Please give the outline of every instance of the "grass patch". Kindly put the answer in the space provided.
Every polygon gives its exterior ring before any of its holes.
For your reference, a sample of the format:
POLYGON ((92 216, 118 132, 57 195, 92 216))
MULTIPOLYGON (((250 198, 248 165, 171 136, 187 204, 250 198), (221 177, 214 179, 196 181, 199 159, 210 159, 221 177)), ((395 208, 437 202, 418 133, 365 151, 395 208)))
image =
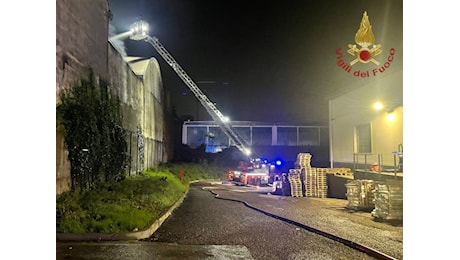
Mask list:
POLYGON ((188 186, 191 181, 209 179, 225 179, 225 170, 216 166, 199 164, 183 163, 181 164, 165 164, 158 167, 154 170, 148 170, 140 174, 128 177, 121 182, 101 184, 89 191, 80 192, 76 191, 68 192, 58 195, 56 199, 56 233, 107 233, 130 232, 135 229, 142 230, 147 228, 188 191, 188 186), (182 182, 180 178, 180 171, 184 173, 182 182))

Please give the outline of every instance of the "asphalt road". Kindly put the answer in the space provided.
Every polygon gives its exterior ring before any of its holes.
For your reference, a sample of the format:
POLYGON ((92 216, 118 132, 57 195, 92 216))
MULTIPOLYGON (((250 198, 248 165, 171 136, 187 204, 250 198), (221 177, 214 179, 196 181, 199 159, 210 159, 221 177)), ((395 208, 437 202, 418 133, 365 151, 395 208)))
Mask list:
MULTIPOLYGON (((57 243, 57 259, 205 259, 375 259, 370 256, 340 243, 266 215, 250 208, 241 203, 227 200, 216 199, 214 194, 210 192, 209 188, 222 195, 248 201, 253 205, 269 205, 272 211, 290 212, 290 209, 283 209, 283 203, 287 200, 280 200, 278 196, 267 195, 271 188, 256 189, 252 187, 237 187, 229 185, 219 185, 219 188, 211 188, 209 184, 194 184, 183 202, 151 237, 142 241, 131 242, 71 243, 57 243), (270 202, 276 199, 276 204, 270 202)), ((320 222, 328 217, 319 215, 315 218, 309 217, 311 222, 320 222)), ((311 209, 313 215, 316 210, 313 204, 307 204, 311 209)), ((342 224, 344 219, 339 219, 342 224)))
MULTIPOLYGON (((180 245, 241 245, 247 248, 254 259, 373 259, 373 258, 339 243, 268 216, 247 207, 244 204, 232 201, 216 199, 210 191, 202 189, 206 184, 192 186, 189 194, 182 205, 173 214, 152 236, 149 240, 164 243, 176 243, 180 245)), ((234 192, 254 198, 265 199, 258 194, 265 194, 271 188, 259 190, 242 188, 236 188, 234 192)))

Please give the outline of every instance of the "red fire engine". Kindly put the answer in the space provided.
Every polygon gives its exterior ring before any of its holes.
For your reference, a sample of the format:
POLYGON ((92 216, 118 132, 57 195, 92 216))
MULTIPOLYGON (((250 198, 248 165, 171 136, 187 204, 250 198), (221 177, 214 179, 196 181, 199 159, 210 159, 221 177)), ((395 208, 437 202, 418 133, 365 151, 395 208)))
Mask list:
POLYGON ((255 185, 260 186, 267 185, 269 181, 270 164, 264 163, 261 159, 252 159, 248 162, 240 161, 238 166, 236 170, 228 170, 228 180, 233 183, 237 185, 255 185))

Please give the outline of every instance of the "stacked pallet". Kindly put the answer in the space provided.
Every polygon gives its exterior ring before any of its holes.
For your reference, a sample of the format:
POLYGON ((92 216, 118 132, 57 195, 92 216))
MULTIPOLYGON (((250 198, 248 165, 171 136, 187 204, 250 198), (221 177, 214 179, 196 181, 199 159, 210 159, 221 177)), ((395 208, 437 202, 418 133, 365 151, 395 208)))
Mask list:
POLYGON ((332 174, 336 176, 344 177, 352 179, 354 179, 354 175, 352 170, 349 168, 326 168, 328 174, 332 174))
POLYGON ((315 197, 324 198, 326 198, 328 193, 327 176, 327 168, 316 168, 316 190, 315 197))
POLYGON ((319 168, 310 167, 302 169, 304 173, 304 179, 305 195, 308 197, 313 197, 326 198, 328 193, 327 176, 327 172, 326 168, 319 168))
POLYGON ((353 180, 345 184, 347 191, 346 195, 348 201, 347 208, 357 210, 370 209, 374 208, 374 193, 373 193, 376 183, 372 180, 353 180))
POLYGON ((387 220, 402 220, 403 216, 403 188, 402 181, 392 180, 388 180, 383 184, 377 184, 375 189, 374 196, 375 209, 372 211, 372 215, 376 218, 387 220))
POLYGON ((304 180, 305 196, 310 197, 316 197, 317 191, 316 169, 316 168, 309 167, 303 169, 305 174, 304 175, 304 180))
POLYGON ((311 159, 312 155, 309 153, 300 153, 297 155, 296 166, 301 169, 301 180, 303 183, 304 195, 308 197, 316 197, 323 198, 327 197, 328 190, 327 181, 327 168, 317 168, 311 167, 311 159))
POLYGON ((311 167, 311 157, 312 157, 310 153, 299 153, 297 156, 296 162, 295 165, 299 168, 307 168, 311 167))
POLYGON ((316 182, 314 178, 312 178, 311 173, 311 157, 312 157, 310 153, 300 153, 297 155, 296 164, 295 162, 296 167, 300 168, 301 188, 301 192, 302 196, 307 196, 312 197, 315 191, 313 188, 316 182))
POLYGON ((290 184, 291 190, 291 196, 294 197, 303 197, 302 187, 301 172, 303 170, 299 169, 289 169, 288 178, 290 184))

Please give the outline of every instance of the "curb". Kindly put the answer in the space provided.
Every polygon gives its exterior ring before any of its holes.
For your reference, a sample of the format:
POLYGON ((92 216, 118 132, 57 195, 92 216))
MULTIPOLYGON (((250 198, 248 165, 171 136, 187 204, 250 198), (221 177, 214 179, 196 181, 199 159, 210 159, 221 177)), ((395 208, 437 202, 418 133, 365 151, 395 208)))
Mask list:
MULTIPOLYGON (((149 238, 163 223, 172 213, 175 209, 181 205, 183 201, 186 197, 188 193, 189 188, 186 193, 164 214, 154 221, 152 225, 147 229, 135 232, 115 233, 56 233, 56 240, 59 241, 122 241, 139 240, 149 238)), ((207 182, 218 181, 215 179, 209 179, 205 180, 200 180, 190 181, 189 184, 200 182, 207 182)))

